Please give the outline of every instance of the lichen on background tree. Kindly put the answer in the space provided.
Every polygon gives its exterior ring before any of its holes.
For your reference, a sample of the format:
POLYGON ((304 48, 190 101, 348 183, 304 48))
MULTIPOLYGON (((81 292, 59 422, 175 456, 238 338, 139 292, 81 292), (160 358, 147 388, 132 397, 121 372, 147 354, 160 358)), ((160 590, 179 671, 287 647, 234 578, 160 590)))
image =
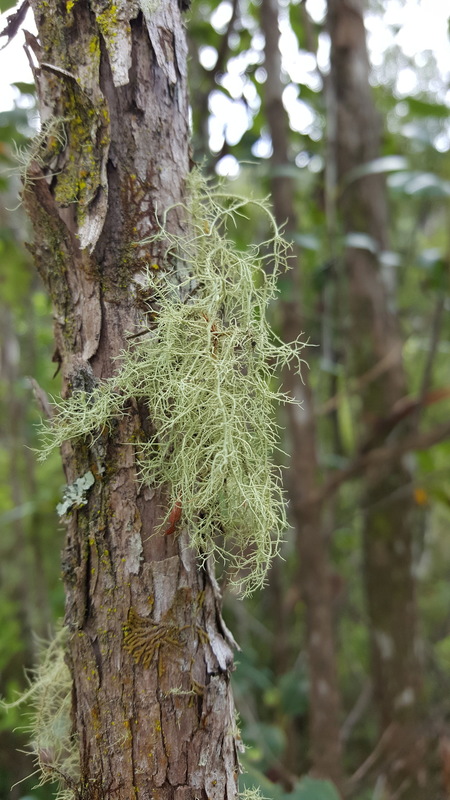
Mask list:
POLYGON ((39 664, 30 676, 30 685, 14 703, 2 703, 3 707, 8 709, 25 704, 29 706, 29 724, 22 729, 30 734, 30 753, 34 756, 36 771, 31 774, 38 777, 37 787, 56 782, 57 786, 54 800, 73 800, 78 796, 75 790, 80 780, 79 752, 76 737, 73 731, 71 714, 73 685, 71 675, 66 662, 66 644, 69 630, 63 626, 49 643, 42 643, 39 664))
POLYGON ((70 398, 57 403, 51 428, 46 428, 42 457, 66 440, 94 433, 126 411, 129 398, 145 401, 156 432, 151 440, 139 443, 141 479, 145 484, 168 487, 171 508, 181 503, 181 525, 186 526, 202 563, 212 554, 226 563, 232 581, 244 595, 261 586, 287 526, 279 468, 271 461, 279 440, 272 402, 296 402, 273 386, 277 369, 290 363, 299 372, 301 341, 285 344, 278 339, 268 323, 267 307, 276 294, 278 273, 287 268, 288 249, 265 202, 227 194, 221 187, 211 188, 197 171, 189 179, 186 203, 176 209, 185 216, 185 233, 173 235, 166 222, 173 208, 168 210, 157 232, 146 241, 162 244, 166 251, 166 270, 149 268, 146 280, 156 314, 139 336, 132 338, 115 377, 96 386, 91 394, 75 390, 70 398), (227 236, 227 225, 232 224, 251 202, 266 214, 273 232, 269 241, 241 252, 227 236))

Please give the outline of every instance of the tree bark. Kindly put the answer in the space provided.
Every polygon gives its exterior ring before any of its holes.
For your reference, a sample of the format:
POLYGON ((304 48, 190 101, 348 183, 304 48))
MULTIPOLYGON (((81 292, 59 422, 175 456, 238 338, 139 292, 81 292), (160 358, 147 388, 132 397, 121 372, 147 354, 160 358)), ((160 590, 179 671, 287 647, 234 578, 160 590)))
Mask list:
MULTIPOLYGON (((84 439, 63 446, 64 468, 69 485, 89 470, 95 477, 86 505, 70 512, 62 567, 67 596, 66 624, 70 630, 68 659, 73 678, 73 716, 80 752, 80 797, 128 800, 133 797, 186 800, 235 798, 237 773, 234 712, 229 680, 233 641, 221 618, 219 589, 212 572, 198 568, 185 531, 165 537, 157 529, 166 512, 164 493, 141 486, 133 442, 147 435, 151 427, 145 409, 131 403, 127 414, 89 446, 84 439)), ((173 0, 139 4, 134 0, 53 0, 31 0, 38 30, 38 40, 27 33, 28 53, 33 61, 43 125, 42 143, 28 169, 23 197, 34 228, 33 256, 53 301, 56 355, 62 366, 65 393, 91 390, 97 382, 114 374, 120 351, 128 346, 127 332, 137 332, 146 309, 138 278, 148 263, 163 263, 164 254, 134 243, 155 231, 155 217, 181 199, 188 166, 188 112, 186 82, 186 46, 180 10, 173 0)), ((173 212, 171 223, 178 230, 184 222, 173 212)))
MULTIPOLYGON (((386 763, 387 791, 395 794, 402 787, 409 799, 423 797, 423 769, 422 739, 418 732, 421 692, 421 668, 417 652, 416 597, 413 556, 413 500, 410 469, 400 456, 396 461, 372 463, 364 474, 364 544, 365 580, 372 652, 372 676, 381 733, 390 727, 389 753, 386 763)), ((334 152, 340 197, 339 206, 344 232, 369 235, 381 251, 387 248, 388 230, 388 210, 383 178, 378 173, 352 179, 351 171, 380 156, 381 125, 373 101, 369 80, 369 65, 361 0, 328 0, 328 28, 331 39, 331 80, 334 114, 329 127, 335 131, 334 152)), ((390 356, 389 367, 369 384, 361 385, 359 425, 362 452, 382 446, 388 434, 400 440, 408 431, 407 425, 387 430, 382 421, 389 418, 395 406, 407 393, 405 374, 402 361, 401 336, 376 256, 368 248, 347 246, 344 257, 345 277, 349 300, 350 332, 349 351, 354 375, 361 375, 390 356)))
MULTIPOLYGON (((290 394, 303 403, 301 411, 295 406, 287 406, 288 421, 292 451, 292 459, 288 488, 295 527, 299 566, 299 579, 306 612, 306 641, 310 685, 309 708, 310 757, 313 775, 333 780, 340 789, 343 784, 342 753, 339 734, 341 712, 334 638, 329 561, 322 520, 323 507, 320 502, 310 502, 320 484, 313 394, 306 370, 301 378, 291 372, 283 377, 290 394)), ((281 60, 279 48, 278 0, 261 0, 261 27, 265 37, 265 63, 267 74, 265 89, 265 109, 272 141, 271 174, 271 187, 275 216, 279 225, 284 227, 288 240, 300 227, 295 205, 293 180, 282 171, 290 163, 287 114, 282 101, 281 60)), ((304 328, 302 311, 300 305, 300 263, 298 247, 294 242, 290 259, 291 272, 283 278, 289 281, 290 300, 282 303, 283 318, 282 327, 285 341, 293 341, 304 328)), ((294 771, 301 754, 293 752, 290 766, 294 771)))

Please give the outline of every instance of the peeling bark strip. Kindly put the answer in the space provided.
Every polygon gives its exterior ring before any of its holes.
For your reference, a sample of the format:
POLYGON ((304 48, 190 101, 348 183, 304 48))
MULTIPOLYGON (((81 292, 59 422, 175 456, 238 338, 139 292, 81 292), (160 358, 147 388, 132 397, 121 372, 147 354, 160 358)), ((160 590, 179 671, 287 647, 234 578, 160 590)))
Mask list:
MULTIPOLYGON (((229 680, 234 642, 221 620, 219 587, 208 570, 199 571, 183 530, 177 537, 157 535, 164 513, 159 495, 139 485, 134 448, 122 443, 147 436, 150 424, 142 410, 134 405, 112 430, 106 430, 90 448, 81 440, 62 448, 68 486, 89 472, 96 478, 80 505, 70 507, 63 571, 67 596, 66 623, 71 631, 69 659, 74 682, 73 718, 80 750, 80 798, 139 798, 232 800, 236 795, 237 766, 234 712, 229 680)), ((161 0, 154 4, 125 0, 31 0, 38 29, 38 39, 27 33, 27 47, 36 80, 44 131, 25 177, 24 202, 33 224, 34 238, 31 249, 53 302, 57 357, 62 363, 65 393, 92 390, 96 383, 114 373, 114 360, 126 345, 126 334, 140 329, 141 315, 137 277, 143 266, 164 256, 134 243, 154 231, 155 215, 181 199, 188 163, 188 111, 186 85, 186 47, 180 12, 175 2, 161 0)), ((173 230, 181 230, 182 223, 173 215, 173 230)))

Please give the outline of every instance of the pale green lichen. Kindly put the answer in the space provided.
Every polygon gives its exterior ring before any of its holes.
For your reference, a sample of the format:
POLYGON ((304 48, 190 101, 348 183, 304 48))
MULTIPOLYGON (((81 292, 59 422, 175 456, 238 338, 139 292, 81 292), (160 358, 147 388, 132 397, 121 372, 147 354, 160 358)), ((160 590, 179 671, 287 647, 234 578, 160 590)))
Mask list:
POLYGON ((78 478, 71 484, 64 487, 62 502, 57 505, 56 509, 59 516, 63 516, 69 512, 72 508, 79 508, 87 504, 87 491, 92 487, 95 482, 95 478, 91 471, 87 471, 86 473, 78 478))
POLYGON ((67 628, 62 628, 51 642, 42 649, 39 666, 33 672, 30 679, 30 687, 13 703, 5 705, 6 709, 25 704, 30 707, 29 724, 23 729, 29 733, 29 749, 35 760, 35 774, 38 780, 37 786, 56 782, 58 788, 54 800, 73 800, 76 794, 75 790, 80 780, 79 752, 77 742, 72 730, 72 679, 65 660, 68 632, 67 628))
POLYGON ((197 172, 191 176, 187 202, 176 210, 185 216, 186 234, 173 234, 166 223, 170 209, 156 234, 148 242, 161 242, 167 250, 167 262, 177 267, 172 272, 148 269, 147 281, 158 309, 155 322, 124 351, 116 377, 97 386, 92 393, 74 392, 71 398, 57 404, 52 430, 48 430, 42 457, 62 441, 95 432, 123 413, 130 397, 145 401, 156 432, 151 440, 138 444, 142 482, 150 485, 168 487, 170 508, 181 502, 181 525, 185 525, 202 562, 212 555, 226 562, 233 583, 245 594, 261 586, 287 526, 279 469, 271 460, 279 442, 273 402, 294 402, 274 386, 277 369, 292 362, 299 371, 301 342, 284 344, 276 337, 267 320, 267 306, 275 296, 278 271, 286 269, 286 245, 265 202, 230 196, 221 189, 210 188, 197 172), (252 246, 242 253, 227 235, 227 225, 234 223, 250 201, 266 214, 272 228, 271 240, 260 246, 252 246))
POLYGON ((14 159, 17 165, 10 170, 10 174, 19 173, 25 192, 36 178, 31 171, 32 166, 36 165, 42 170, 47 169, 58 154, 66 148, 67 138, 65 126, 68 120, 62 117, 55 117, 44 122, 38 132, 31 140, 27 146, 21 147, 14 146, 14 159))
POLYGON ((263 796, 261 792, 260 788, 255 786, 250 788, 245 788, 238 793, 239 800, 269 800, 263 796))
POLYGON ((139 0, 139 5, 145 16, 152 16, 158 9, 160 5, 161 0, 139 0))

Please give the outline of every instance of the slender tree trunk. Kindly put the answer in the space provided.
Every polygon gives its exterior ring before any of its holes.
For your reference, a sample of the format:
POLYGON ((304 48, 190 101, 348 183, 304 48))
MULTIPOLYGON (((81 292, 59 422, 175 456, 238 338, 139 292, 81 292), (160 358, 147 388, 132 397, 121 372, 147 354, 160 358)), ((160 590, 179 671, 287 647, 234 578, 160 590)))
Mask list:
MULTIPOLYGON (((388 792, 403 791, 409 799, 422 797, 423 770, 422 741, 417 729, 420 716, 421 671, 417 650, 415 581, 414 575, 411 474, 406 462, 400 460, 371 467, 364 476, 364 545, 365 575, 372 650, 372 673, 376 706, 382 732, 390 728, 386 766, 388 792)), ((331 80, 335 118, 330 122, 335 134, 335 153, 337 177, 342 193, 339 203, 344 232, 369 235, 381 251, 387 248, 388 212, 384 183, 381 175, 368 175, 351 180, 351 171, 379 157, 381 125, 374 105, 370 85, 362 0, 328 0, 328 27, 331 39, 331 80)), ((344 258, 351 324, 350 352, 354 374, 360 375, 389 356, 391 366, 376 380, 360 389, 360 414, 361 450, 383 445, 387 435, 401 437, 408 429, 388 424, 396 405, 407 393, 401 353, 401 336, 376 257, 369 248, 347 247, 344 258)))
MULTIPOLYGON (((66 623, 69 628, 69 662, 73 677, 73 719, 79 742, 81 770, 80 798, 138 798, 219 800, 235 798, 237 769, 233 704, 229 684, 232 639, 221 622, 219 589, 211 573, 199 570, 185 534, 162 536, 156 527, 166 513, 164 495, 139 485, 135 449, 128 443, 147 434, 150 424, 143 409, 130 403, 129 414, 88 447, 84 440, 64 445, 63 458, 68 485, 90 470, 95 478, 86 505, 70 512, 63 566, 67 597, 66 623)), ((162 263, 163 254, 133 243, 155 231, 155 215, 181 199, 188 165, 188 113, 186 83, 186 45, 179 7, 171 0, 142 4, 145 14, 135 0, 52 0, 31 0, 39 37, 27 36, 28 48, 32 53, 44 130, 42 144, 28 170, 24 201, 34 227, 33 257, 53 300, 57 354, 62 366, 66 393, 75 390, 90 391, 97 381, 114 374, 115 360, 127 343, 127 332, 138 332, 144 308, 139 290, 139 275, 148 263, 162 263)), ((172 225, 179 229, 183 222, 172 214, 172 225)))
MULTIPOLYGON (((286 374, 285 381, 291 394, 304 403, 301 412, 294 405, 287 408, 292 448, 292 461, 288 486, 296 532, 296 538, 300 565, 299 578, 306 611, 306 632, 310 687, 309 723, 310 727, 310 755, 313 774, 334 780, 338 787, 342 787, 343 776, 340 737, 340 702, 334 641, 330 576, 327 548, 322 526, 322 508, 319 502, 309 502, 316 495, 320 479, 317 452, 316 430, 312 392, 306 370, 302 380, 293 374, 286 374)), ((288 121, 282 100, 281 63, 279 47, 278 8, 277 0, 261 0, 261 27, 265 37, 265 62, 267 73, 265 89, 265 104, 273 150, 271 161, 271 185, 275 214, 278 224, 284 226, 288 237, 298 230, 299 224, 294 202, 294 188, 292 179, 282 173, 282 168, 289 164, 288 121)), ((286 341, 293 341, 304 328, 300 303, 300 265, 298 248, 293 244, 289 290, 291 299, 283 303, 283 335, 286 341)), ((295 764, 291 762, 290 767, 295 771, 295 764)))

